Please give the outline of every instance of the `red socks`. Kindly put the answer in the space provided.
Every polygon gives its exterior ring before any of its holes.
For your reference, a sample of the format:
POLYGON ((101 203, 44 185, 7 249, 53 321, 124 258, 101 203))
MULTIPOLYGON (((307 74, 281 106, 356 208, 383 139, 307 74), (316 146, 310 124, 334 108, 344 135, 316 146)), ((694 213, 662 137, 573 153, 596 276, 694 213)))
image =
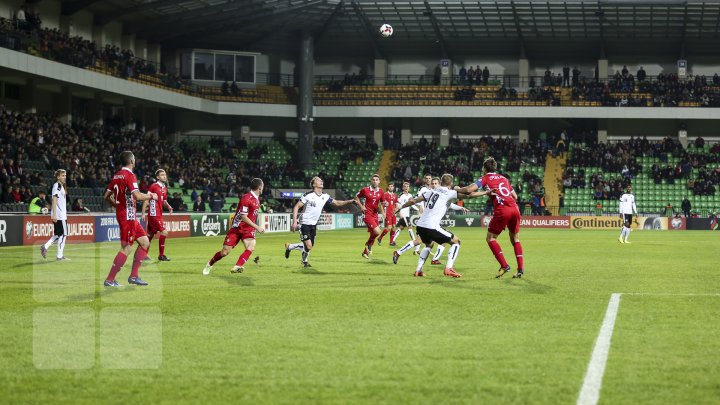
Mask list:
POLYGON ((496 259, 499 263, 502 268, 506 268, 508 265, 501 248, 497 241, 496 240, 492 240, 487 243, 496 259))
POLYGON ((131 277, 139 277, 139 269, 141 265, 143 260, 148 256, 148 249, 142 248, 143 247, 138 247, 135 253, 132 268, 131 277))
POLYGON ((523 253, 522 246, 520 242, 514 242, 513 245, 516 258, 517 259, 518 269, 524 269, 523 253))
POLYGON ((370 237, 369 238, 366 243, 366 246, 370 249, 371 249, 373 245, 375 240, 377 237, 374 232, 371 231, 370 237))
POLYGON ((159 238, 159 254, 160 256, 164 256, 165 254, 165 241, 166 237, 164 235, 160 235, 159 238))
POLYGON ((221 251, 219 251, 215 253, 215 254, 211 259, 209 262, 210 267, 223 258, 221 251))
POLYGON ((381 234, 379 238, 381 239, 388 233, 388 229, 386 227, 381 234))
POLYGON ((121 269, 127 260, 127 256, 122 252, 118 252, 113 262, 113 264, 107 278, 108 281, 114 281, 117 274, 121 269))
POLYGON ((395 242, 395 239, 397 232, 391 232, 390 235, 391 235, 390 238, 390 242, 391 244, 395 242))
POLYGON ((252 253, 252 251, 246 249, 241 255, 236 263, 237 266, 243 266, 247 261, 248 260, 252 253))

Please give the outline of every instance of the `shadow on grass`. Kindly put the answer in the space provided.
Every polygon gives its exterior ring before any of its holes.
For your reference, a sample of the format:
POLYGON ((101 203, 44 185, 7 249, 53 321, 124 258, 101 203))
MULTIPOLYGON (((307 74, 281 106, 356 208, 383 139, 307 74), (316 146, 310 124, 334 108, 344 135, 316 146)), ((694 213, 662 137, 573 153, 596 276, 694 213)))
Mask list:
POLYGON ((251 287, 255 285, 252 279, 248 277, 241 274, 231 274, 227 275, 217 275, 217 277, 227 282, 228 284, 237 285, 244 287, 251 287))

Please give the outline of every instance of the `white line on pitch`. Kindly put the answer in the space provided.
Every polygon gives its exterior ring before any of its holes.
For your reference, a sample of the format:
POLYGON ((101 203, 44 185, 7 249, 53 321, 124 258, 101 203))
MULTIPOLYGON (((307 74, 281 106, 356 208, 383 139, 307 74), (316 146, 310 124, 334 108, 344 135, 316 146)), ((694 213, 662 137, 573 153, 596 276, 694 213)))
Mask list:
POLYGON ((692 297, 696 296, 701 297, 706 297, 708 296, 713 297, 720 296, 720 293, 645 293, 637 292, 635 293, 622 293, 623 295, 646 296, 666 296, 671 297, 675 296, 682 297, 692 297))
POLYGON ((594 405, 598 402, 611 341, 620 301, 621 293, 613 293, 610 298, 605 316, 597 339, 594 347, 590 362, 588 366, 583 384, 577 401, 577 405, 594 405))

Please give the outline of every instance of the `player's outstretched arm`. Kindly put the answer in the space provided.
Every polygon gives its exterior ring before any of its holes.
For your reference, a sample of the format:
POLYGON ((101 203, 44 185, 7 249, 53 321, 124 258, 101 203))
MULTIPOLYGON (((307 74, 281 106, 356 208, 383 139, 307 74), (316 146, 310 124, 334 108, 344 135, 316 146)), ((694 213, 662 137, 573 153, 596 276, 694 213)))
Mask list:
POLYGON ((465 194, 469 194, 474 192, 478 190, 478 188, 479 188, 477 184, 473 183, 464 187, 456 186, 454 188, 455 192, 456 190, 460 195, 460 193, 465 194))
POLYGON ((299 210, 302 206, 306 205, 300 200, 298 200, 298 201, 293 208, 292 216, 293 220, 291 227, 291 230, 294 231, 298 226, 298 216, 299 210))
POLYGON ((140 192, 139 190, 135 190, 133 193, 133 197, 134 196, 136 200, 141 201, 153 200, 157 200, 158 198, 157 194, 152 192, 144 193, 140 192))
POLYGON ((400 210, 417 204, 426 200, 424 198, 423 196, 418 196, 420 197, 412 198, 410 199, 401 206, 397 207, 396 207, 395 211, 396 215, 400 210))
POLYGON ((355 203, 355 201, 353 200, 333 200, 331 204, 329 204, 335 207, 342 207, 351 204, 355 203))
POLYGON ((241 215, 241 221, 248 225, 252 227, 259 233, 264 233, 265 229, 259 226, 251 220, 249 219, 247 215, 243 214, 239 214, 241 215))

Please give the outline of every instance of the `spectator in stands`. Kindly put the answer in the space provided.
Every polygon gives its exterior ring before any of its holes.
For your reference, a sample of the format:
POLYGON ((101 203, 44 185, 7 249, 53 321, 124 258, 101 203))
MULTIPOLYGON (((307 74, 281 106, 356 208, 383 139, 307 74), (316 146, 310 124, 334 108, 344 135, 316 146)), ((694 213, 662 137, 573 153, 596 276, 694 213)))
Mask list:
POLYGON ((434 70, 433 81, 433 82, 435 85, 439 85, 441 80, 441 69, 440 64, 437 64, 434 70))
POLYGON ((575 66, 572 71, 572 85, 573 87, 578 86, 579 82, 580 71, 577 66, 575 66))
POLYGON ((647 76, 645 71, 643 67, 641 66, 639 70, 637 71, 636 76, 638 82, 644 82, 647 76))
POLYGON ((89 212, 92 211, 88 208, 84 206, 84 202, 82 198, 75 198, 75 199, 72 205, 72 211, 75 212, 89 212))
POLYGON ((463 66, 462 66, 459 71, 460 84, 464 84, 466 83, 467 75, 467 69, 463 66))
POLYGON ((193 211, 196 212, 205 212, 206 210, 206 205, 201 196, 198 196, 194 203, 193 207, 193 211))
POLYGON ((221 91, 223 96, 228 96, 230 93, 229 88, 230 90, 230 85, 226 79, 222 84, 221 87, 221 91))
POLYGON ((172 197, 168 199, 168 202, 175 212, 181 211, 181 207, 183 203, 180 193, 176 192, 174 193, 173 193, 172 197))
POLYGON ((483 85, 487 86, 488 84, 490 74, 487 66, 485 66, 482 72, 483 85))
POLYGON ((11 202, 18 203, 22 202, 22 194, 20 191, 20 187, 16 186, 12 188, 11 196, 13 201, 11 202))
POLYGON ((240 96, 240 90, 236 82, 234 80, 230 86, 230 91, 233 96, 240 96))
POLYGON ((562 69, 562 87, 569 87, 570 85, 570 68, 569 68, 566 63, 565 65, 562 69))
POLYGON ((211 212, 221 212, 223 209, 225 202, 225 200, 216 190, 213 194, 212 198, 210 200, 210 208, 211 212))
POLYGON ((687 196, 686 194, 683 199, 681 204, 681 208, 685 217, 688 218, 690 217, 691 209, 692 209, 692 205, 687 196))

